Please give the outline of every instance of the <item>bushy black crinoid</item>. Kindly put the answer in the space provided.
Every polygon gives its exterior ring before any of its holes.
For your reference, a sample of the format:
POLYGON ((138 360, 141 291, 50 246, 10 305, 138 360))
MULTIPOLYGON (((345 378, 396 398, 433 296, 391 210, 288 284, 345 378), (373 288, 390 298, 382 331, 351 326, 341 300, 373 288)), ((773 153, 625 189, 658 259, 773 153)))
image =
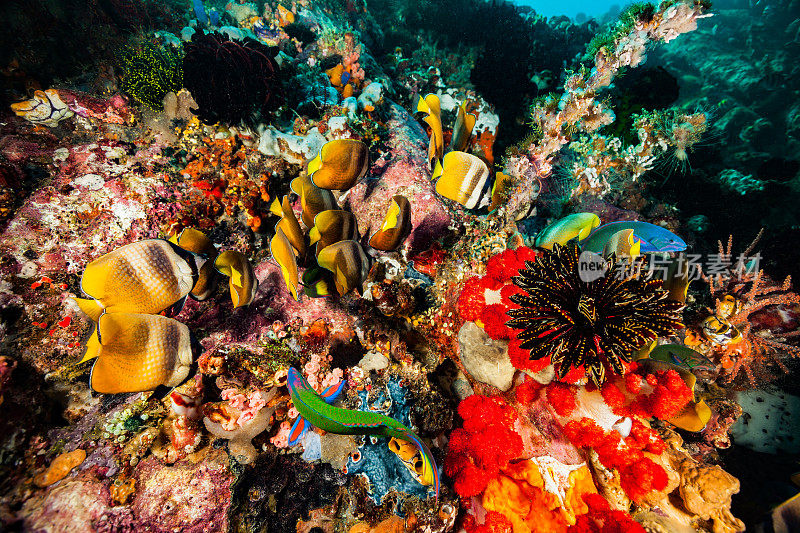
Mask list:
POLYGON ((661 287, 662 281, 634 276, 619 263, 609 259, 604 276, 592 281, 583 281, 579 272, 579 248, 573 244, 563 247, 556 244, 552 251, 543 250, 533 263, 529 261, 512 281, 528 294, 511 295, 511 300, 522 307, 506 312, 513 319, 508 322, 509 327, 522 330, 518 335, 523 349, 529 349, 531 360, 549 356, 560 377, 564 377, 572 367, 584 366, 591 380, 599 387, 605 380, 606 366, 619 375, 625 372, 622 363, 630 361, 633 352, 658 337, 668 335, 683 327, 680 312, 683 304, 668 299, 668 292, 661 287))
POLYGON ((275 60, 276 49, 249 38, 242 40, 233 40, 218 32, 205 34, 199 30, 186 45, 183 67, 185 88, 189 90, 198 105, 197 115, 203 122, 254 125, 268 112, 276 107, 278 87, 278 66, 275 60))

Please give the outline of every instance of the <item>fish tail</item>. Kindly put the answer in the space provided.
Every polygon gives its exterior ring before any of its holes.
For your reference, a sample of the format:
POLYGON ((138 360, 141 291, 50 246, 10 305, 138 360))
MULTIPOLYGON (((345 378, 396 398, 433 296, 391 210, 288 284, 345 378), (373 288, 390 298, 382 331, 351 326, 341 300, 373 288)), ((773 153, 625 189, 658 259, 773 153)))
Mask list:
POLYGON ((407 428, 403 427, 396 429, 398 436, 397 438, 411 442, 417 446, 421 453, 424 462, 431 471, 433 479, 433 485, 436 499, 438 500, 440 489, 440 484, 439 475, 435 460, 428 446, 413 432, 407 428))
POLYGON ((93 299, 79 298, 75 297, 73 299, 81 311, 87 315, 93 322, 97 322, 104 311, 103 306, 97 300, 93 299))

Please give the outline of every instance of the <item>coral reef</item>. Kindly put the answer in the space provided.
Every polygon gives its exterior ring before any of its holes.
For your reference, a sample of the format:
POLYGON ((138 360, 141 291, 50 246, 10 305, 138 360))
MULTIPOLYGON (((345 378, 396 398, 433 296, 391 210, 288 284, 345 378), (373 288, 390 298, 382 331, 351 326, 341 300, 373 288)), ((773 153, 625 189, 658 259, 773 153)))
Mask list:
POLYGON ((541 15, 512 3, 456 0, 418 2, 297 0, 256 2, 34 1, 0 8, 15 40, 0 36, 4 108, 0 125, 0 513, 0 529, 41 531, 507 532, 664 531, 739 532, 787 509, 793 464, 800 299, 791 287, 792 245, 790 202, 796 176, 794 103, 769 113, 765 85, 791 90, 797 36, 784 1, 725 5, 712 15, 705 0, 674 0, 630 5, 608 24, 541 15), (750 49, 778 42, 759 34, 758 23, 786 27, 787 49, 758 68, 748 57, 704 58, 703 44, 750 49), (763 263, 753 244, 735 258, 732 241, 713 250, 723 205, 736 239, 762 215, 781 219, 764 231, 763 263), (659 57, 654 68, 640 69, 647 55, 659 57))

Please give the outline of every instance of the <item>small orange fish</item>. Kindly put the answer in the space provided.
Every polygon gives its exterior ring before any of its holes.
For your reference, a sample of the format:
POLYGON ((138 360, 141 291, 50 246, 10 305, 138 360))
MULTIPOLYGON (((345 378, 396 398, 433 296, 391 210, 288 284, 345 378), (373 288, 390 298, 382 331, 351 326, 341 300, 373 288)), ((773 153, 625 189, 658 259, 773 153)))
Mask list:
POLYGON ((252 302, 258 289, 258 281, 254 273, 252 265, 242 253, 235 251, 226 251, 219 254, 213 264, 219 272, 229 278, 229 288, 234 308, 236 308, 248 305, 252 302))
POLYGON ((297 291, 297 287, 299 283, 299 274, 295 257, 295 251, 289 240, 281 228, 277 228, 275 234, 270 242, 270 251, 274 260, 280 266, 284 280, 289 291, 294 299, 299 301, 299 296, 297 291))
POLYGON ((339 295, 344 295, 354 289, 361 291, 363 283, 367 276, 370 266, 370 260, 359 243, 352 240, 343 240, 326 247, 319 252, 317 259, 319 265, 333 273, 335 286, 339 295))
POLYGON ((290 189, 299 196, 302 210, 302 219, 307 228, 311 228, 314 224, 314 217, 323 211, 339 209, 339 206, 333 194, 330 190, 320 188, 315 186, 307 174, 303 176, 293 179, 290 185, 290 189))
POLYGON ((357 238, 357 223, 353 214, 348 211, 340 210, 330 210, 319 213, 315 218, 314 224, 309 233, 310 244, 316 244, 316 255, 319 256, 320 251, 330 245, 343 240, 351 240, 357 238))

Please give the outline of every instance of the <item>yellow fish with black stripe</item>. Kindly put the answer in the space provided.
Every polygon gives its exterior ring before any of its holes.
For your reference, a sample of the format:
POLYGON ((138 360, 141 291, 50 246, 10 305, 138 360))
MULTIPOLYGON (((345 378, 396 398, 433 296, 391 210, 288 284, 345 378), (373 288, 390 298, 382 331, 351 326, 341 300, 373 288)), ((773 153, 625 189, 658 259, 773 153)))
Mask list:
POLYGON ((320 188, 315 185, 307 175, 293 179, 290 185, 290 189, 299 196, 302 210, 301 217, 306 227, 311 228, 314 224, 314 217, 323 211, 339 209, 339 206, 333 194, 330 190, 320 188))
POLYGON ((355 289, 361 292, 363 283, 366 278, 370 268, 370 260, 359 243, 352 240, 343 240, 326 247, 321 250, 317 257, 318 264, 333 273, 334 281, 337 291, 342 296, 355 289))
POLYGON ((431 171, 434 167, 434 161, 440 160, 444 153, 443 134, 441 116, 441 107, 439 97, 434 94, 429 94, 424 97, 418 97, 415 107, 416 111, 427 114, 422 120, 427 123, 431 129, 428 151, 428 170, 431 171))
POLYGON ((281 269, 284 280, 289 291, 294 299, 299 301, 299 297, 297 289, 299 282, 299 273, 296 261, 295 251, 292 245, 282 229, 278 226, 273 237, 270 242, 270 251, 274 260, 278 264, 281 269))
POLYGON ((306 250, 306 244, 304 235, 298 221, 290 204, 288 196, 284 196, 282 201, 279 202, 277 198, 272 203, 270 209, 273 214, 282 217, 275 226, 276 230, 281 229, 288 240, 299 257, 304 257, 306 250))
POLYGON ((357 223, 355 217, 351 212, 343 210, 328 210, 320 213, 315 217, 314 224, 309 233, 310 245, 316 244, 316 254, 318 257, 321 250, 330 245, 343 240, 353 240, 357 238, 357 223))
POLYGON ((490 199, 488 181, 490 177, 490 172, 487 166, 480 158, 464 152, 452 151, 445 155, 442 161, 437 161, 432 178, 435 182, 435 189, 438 194, 456 202, 468 209, 475 209, 489 205, 490 199))
POLYGON ((198 279, 189 295, 196 300, 203 301, 212 295, 216 287, 217 282, 216 271, 212 260, 217 254, 217 250, 209 238, 201 231, 191 228, 185 228, 178 234, 171 236, 169 241, 188 251, 202 256, 207 259, 198 272, 198 279))
POLYGON ((185 299, 194 287, 206 259, 201 256, 191 253, 165 240, 148 239, 123 246, 93 261, 86 266, 81 282, 82 291, 93 299, 74 298, 80 308, 96 322, 103 311, 111 313, 127 312, 144 313, 158 313, 185 299))
POLYGON ((353 139, 339 139, 330 141, 323 145, 318 155, 308 163, 307 172, 315 186, 323 189, 334 190, 348 190, 367 173, 369 165, 368 147, 361 141, 353 139))
POLYGON ((87 351, 81 363, 97 357, 91 372, 90 385, 94 391, 106 394, 140 392, 153 390, 160 386, 175 387, 187 378, 194 360, 190 333, 188 327, 177 320, 154 314, 116 312, 102 314, 98 319, 97 325, 87 344, 87 351))
POLYGON ((219 254, 215 260, 214 265, 219 273, 223 274, 229 278, 229 288, 234 308, 236 308, 248 305, 252 302, 258 289, 258 281, 256 277, 252 266, 245 256, 241 252, 235 251, 226 251, 219 254))
POLYGON ((380 229, 372 235, 369 241, 369 246, 375 249, 383 251, 392 251, 398 248, 408 236, 412 230, 411 213, 411 204, 405 196, 399 195, 395 195, 392 199, 384 221, 380 229))
POLYGON ((457 108, 457 117, 453 129, 450 146, 451 150, 458 151, 464 151, 468 146, 472 131, 478 118, 474 114, 466 113, 466 102, 464 102, 457 108))

